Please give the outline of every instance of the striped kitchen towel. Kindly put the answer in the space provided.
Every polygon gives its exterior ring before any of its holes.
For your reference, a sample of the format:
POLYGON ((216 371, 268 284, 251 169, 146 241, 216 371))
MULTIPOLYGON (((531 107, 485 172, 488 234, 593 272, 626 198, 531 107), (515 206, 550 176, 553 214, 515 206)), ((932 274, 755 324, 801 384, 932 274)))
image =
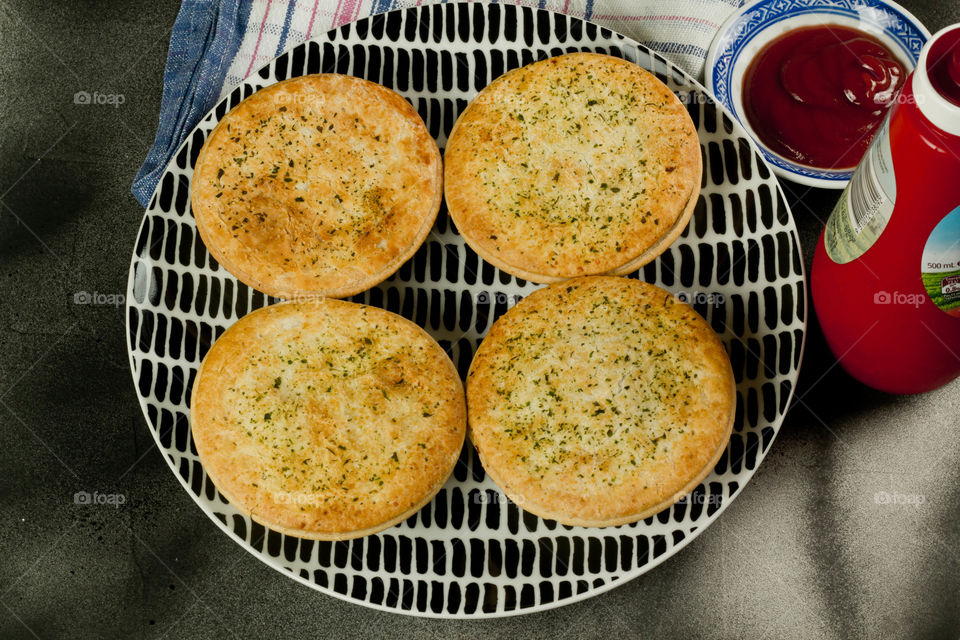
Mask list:
MULTIPOLYGON (((165 73, 159 125, 154 143, 132 186, 132 192, 139 202, 146 206, 170 158, 192 129, 217 101, 245 78, 285 50, 350 21, 382 12, 444 0, 183 0, 172 33, 165 73)), ((722 23, 744 0, 499 0, 520 5, 559 11, 600 24, 632 38, 660 52, 696 77, 701 75, 707 47, 722 23)))

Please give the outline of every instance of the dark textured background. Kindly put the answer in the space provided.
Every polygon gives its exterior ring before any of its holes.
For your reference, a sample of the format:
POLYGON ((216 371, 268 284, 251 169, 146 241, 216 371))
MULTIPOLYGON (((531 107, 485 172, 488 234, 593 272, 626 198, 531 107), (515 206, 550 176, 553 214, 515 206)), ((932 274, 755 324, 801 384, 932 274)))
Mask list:
MULTIPOLYGON (((793 408, 757 475, 717 522, 666 564, 602 596, 540 614, 489 621, 430 621, 371 611, 310 590, 262 564, 221 533, 191 500, 153 447, 129 375, 122 308, 74 304, 78 291, 117 296, 125 291, 129 258, 142 212, 128 187, 154 135, 168 38, 179 3, 174 0, 36 2, 0 0, 0 527, 0 637, 379 637, 385 634, 424 637, 548 637, 555 640, 625 634, 671 638, 960 638, 960 433, 957 429, 960 381, 925 396, 898 398, 864 389, 835 368, 812 316, 803 371, 793 408), (80 90, 124 95, 122 107, 74 105, 73 94, 80 90), (76 491, 123 494, 123 506, 76 506, 76 491), (913 496, 918 505, 877 504, 877 492, 913 496)), ((838 194, 785 184, 809 265, 817 235, 838 194)), ((933 31, 960 19, 960 2, 903 1, 933 31)))

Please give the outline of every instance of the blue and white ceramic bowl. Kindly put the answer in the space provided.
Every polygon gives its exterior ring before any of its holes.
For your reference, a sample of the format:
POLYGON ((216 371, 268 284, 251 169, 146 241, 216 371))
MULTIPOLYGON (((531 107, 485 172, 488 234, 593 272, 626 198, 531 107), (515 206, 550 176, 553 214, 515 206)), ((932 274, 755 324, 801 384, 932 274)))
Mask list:
POLYGON ((706 85, 721 103, 732 112, 747 130, 778 176, 809 186, 840 189, 845 187, 853 172, 853 168, 839 169, 820 169, 796 163, 768 149, 758 138, 744 115, 742 85, 745 71, 756 54, 769 42, 788 31, 798 27, 827 24, 836 24, 856 28, 875 36, 893 52, 910 71, 914 68, 923 45, 930 36, 929 31, 912 15, 894 2, 877 0, 757 0, 738 10, 722 25, 709 50, 705 70, 706 85))

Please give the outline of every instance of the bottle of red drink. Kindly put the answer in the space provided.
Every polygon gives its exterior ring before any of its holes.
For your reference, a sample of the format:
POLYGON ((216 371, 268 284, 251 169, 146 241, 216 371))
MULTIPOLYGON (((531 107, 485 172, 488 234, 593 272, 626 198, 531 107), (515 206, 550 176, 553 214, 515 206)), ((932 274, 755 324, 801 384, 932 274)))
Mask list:
POLYGON ((864 383, 882 391, 904 394, 930 391, 960 376, 960 24, 937 32, 924 48, 916 69, 909 77, 829 219, 818 242, 811 275, 812 299, 827 342, 846 372, 864 383))

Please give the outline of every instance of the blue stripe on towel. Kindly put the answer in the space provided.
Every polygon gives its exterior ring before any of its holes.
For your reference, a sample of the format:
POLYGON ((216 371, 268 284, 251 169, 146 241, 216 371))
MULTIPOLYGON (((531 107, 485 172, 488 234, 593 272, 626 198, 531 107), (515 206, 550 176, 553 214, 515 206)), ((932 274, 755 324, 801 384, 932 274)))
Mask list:
POLYGON ((229 0, 183 0, 172 31, 167 61, 164 73, 164 87, 161 102, 158 130, 153 144, 133 183, 131 191, 138 201, 146 207, 167 164, 187 135, 216 103, 227 72, 241 44, 248 22, 250 5, 229 0))
POLYGON ((371 8, 370 15, 372 15, 388 11, 395 7, 395 0, 374 0, 371 8))
POLYGON ((275 56, 278 56, 287 48, 286 43, 289 31, 289 29, 296 6, 296 2, 290 1, 287 6, 287 10, 284 21, 275 56))

